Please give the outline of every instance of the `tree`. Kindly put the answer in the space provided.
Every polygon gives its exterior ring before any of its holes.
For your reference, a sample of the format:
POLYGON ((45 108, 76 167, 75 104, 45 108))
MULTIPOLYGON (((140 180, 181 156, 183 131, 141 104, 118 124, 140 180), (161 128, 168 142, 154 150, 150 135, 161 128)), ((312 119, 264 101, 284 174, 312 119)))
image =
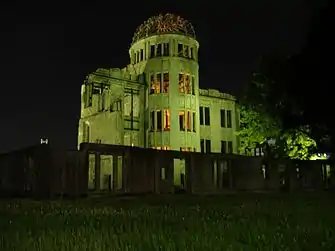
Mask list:
POLYGON ((276 137, 279 133, 278 126, 274 120, 266 114, 262 114, 254 109, 251 108, 245 105, 239 105, 240 115, 240 128, 237 133, 237 134, 241 139, 240 147, 239 152, 244 153, 251 151, 257 147, 265 145, 269 139, 276 137))
POLYGON ((307 128, 299 128, 301 129, 297 129, 289 131, 284 132, 281 136, 281 140, 283 143, 283 152, 286 153, 288 158, 292 159, 309 160, 315 154, 316 146, 316 142, 308 136, 308 132, 307 128))
MULTIPOLYGON (((315 147, 315 141, 308 136, 308 127, 301 127, 285 129, 283 126, 283 115, 289 107, 293 111, 295 103, 289 100, 284 89, 278 88, 277 82, 270 80, 265 74, 269 73, 263 68, 264 75, 260 73, 253 74, 250 82, 247 87, 245 94, 239 105, 240 115, 240 128, 237 133, 241 140, 240 147, 240 153, 247 153, 258 147, 265 149, 267 154, 273 157, 281 158, 302 159, 309 159, 311 156, 315 147), (270 145, 270 140, 275 141, 274 145, 270 145)), ((274 62, 267 59, 268 64, 263 64, 267 66, 274 62)), ((295 108, 297 114, 300 110, 295 108)), ((276 65, 280 62, 277 60, 276 65)))

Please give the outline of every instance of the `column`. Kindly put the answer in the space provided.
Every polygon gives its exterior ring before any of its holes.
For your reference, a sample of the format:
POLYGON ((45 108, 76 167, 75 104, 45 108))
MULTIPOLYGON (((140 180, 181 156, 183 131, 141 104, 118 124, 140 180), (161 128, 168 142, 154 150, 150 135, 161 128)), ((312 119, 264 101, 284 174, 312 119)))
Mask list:
POLYGON ((100 179, 101 173, 100 157, 100 153, 98 152, 96 152, 95 155, 95 190, 98 191, 101 189, 101 177, 100 179))

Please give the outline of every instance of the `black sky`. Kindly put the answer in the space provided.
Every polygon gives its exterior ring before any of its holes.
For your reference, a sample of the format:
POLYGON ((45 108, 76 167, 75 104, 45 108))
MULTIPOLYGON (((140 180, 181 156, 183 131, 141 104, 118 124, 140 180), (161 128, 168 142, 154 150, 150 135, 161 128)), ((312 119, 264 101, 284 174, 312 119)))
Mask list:
POLYGON ((47 136, 54 145, 70 148, 76 148, 77 132, 80 104, 80 87, 86 75, 100 67, 124 67, 128 62, 128 51, 133 33, 138 25, 151 16, 161 13, 172 12, 179 14, 192 22, 196 29, 197 38, 200 43, 200 84, 202 88, 215 88, 236 94, 241 90, 260 56, 277 52, 293 53, 299 51, 309 24, 313 5, 308 5, 296 0, 261 0, 234 0, 219 2, 215 5, 197 5, 194 1, 190 3, 179 1, 178 5, 170 1, 166 4, 139 2, 135 7, 130 0, 120 4, 112 0, 103 2, 94 1, 88 5, 72 2, 67 4, 46 6, 38 5, 16 6, 1 9, 1 31, 0 65, 1 81, 0 104, 2 109, 0 139, 0 152, 23 147, 38 143, 41 136, 47 136))

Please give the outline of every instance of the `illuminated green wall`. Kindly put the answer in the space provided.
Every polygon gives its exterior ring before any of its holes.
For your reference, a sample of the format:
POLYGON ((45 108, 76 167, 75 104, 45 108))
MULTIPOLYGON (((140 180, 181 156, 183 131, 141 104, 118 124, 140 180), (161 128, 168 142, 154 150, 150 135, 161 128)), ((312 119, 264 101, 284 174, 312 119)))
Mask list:
MULTIPOLYGON (((236 153, 238 141, 235 133, 238 122, 238 116, 235 109, 235 98, 230 95, 221 93, 216 90, 199 90, 198 41, 182 35, 169 34, 151 36, 138 41, 129 48, 130 64, 122 69, 100 69, 88 75, 82 87, 81 98, 81 115, 78 132, 78 145, 83 142, 128 145, 153 148, 164 147, 173 150, 183 149, 200 152, 201 148, 201 139, 211 140, 211 152, 221 152, 221 141, 232 141, 233 153, 236 153), (170 114, 170 130, 151 130, 151 112, 169 110, 170 114), (165 93, 157 93, 151 94, 151 75, 169 73, 169 90, 165 93), (179 73, 185 74, 193 85, 194 93, 181 93, 179 86, 179 73), (232 128, 221 127, 221 118, 220 113, 221 109, 232 111, 232 128), (157 56, 151 57, 151 45, 155 45, 155 54, 157 45, 169 43, 168 55, 157 56), (200 125, 200 117, 199 107, 210 107, 210 125, 200 125), (180 123, 179 114, 183 110, 185 114, 185 127, 187 112, 191 114, 190 122, 191 130, 180 130, 180 123), (183 45, 183 51, 188 46, 188 55, 180 54, 178 47, 179 43, 183 45), (190 48, 192 48, 192 58, 190 58, 190 48), (195 117, 193 121, 193 112, 195 117)), ((181 185, 180 174, 185 173, 183 161, 175 160, 175 185, 181 185)), ((154 123, 157 127, 157 117, 154 123)))
POLYGON ((180 150, 181 147, 187 147, 199 149, 200 140, 199 135, 199 126, 198 119, 196 119, 196 132, 180 131, 178 113, 181 111, 191 111, 197 114, 199 102, 198 85, 198 69, 197 54, 199 45, 196 40, 181 35, 169 34, 158 35, 143 39, 135 43, 129 50, 130 57, 133 59, 134 69, 138 74, 145 73, 147 84, 148 82, 147 107, 148 112, 145 116, 150 123, 150 112, 154 111, 167 109, 170 110, 171 118, 170 122, 171 126, 170 131, 155 131, 148 130, 147 137, 148 147, 154 147, 167 146, 174 150, 180 150), (169 89, 168 93, 150 94, 150 75, 159 73, 169 73, 169 89), (194 77, 195 95, 180 93, 178 79, 180 73, 184 73, 194 77), (151 57, 151 45, 159 45, 165 43, 169 43, 169 56, 151 57), (193 49, 194 60, 178 56, 178 43, 193 49), (144 53, 143 60, 138 62, 134 60, 136 52, 142 49, 144 53))
MULTIPOLYGON (((207 90, 200 90, 200 107, 210 107, 210 126, 204 125, 200 125, 200 139, 207 139, 211 141, 211 152, 221 152, 221 141, 232 142, 233 153, 237 153, 238 145, 238 138, 235 134, 237 128, 239 123, 239 114, 236 108, 236 104, 235 99, 232 95, 221 93, 216 90, 211 89, 207 90), (231 127, 227 127, 227 111, 231 111, 231 127), (221 126, 221 110, 224 110, 225 121, 224 126, 221 126)), ((228 150, 226 147, 226 153, 228 150)))

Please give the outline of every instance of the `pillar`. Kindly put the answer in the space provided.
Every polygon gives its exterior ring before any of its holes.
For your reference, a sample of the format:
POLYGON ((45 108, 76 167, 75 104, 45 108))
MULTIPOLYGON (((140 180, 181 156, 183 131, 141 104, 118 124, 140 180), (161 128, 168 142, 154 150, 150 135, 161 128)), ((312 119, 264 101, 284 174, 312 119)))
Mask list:
POLYGON ((95 154, 95 190, 99 191, 101 188, 101 178, 100 180, 101 173, 100 154, 101 153, 97 152, 95 154))

